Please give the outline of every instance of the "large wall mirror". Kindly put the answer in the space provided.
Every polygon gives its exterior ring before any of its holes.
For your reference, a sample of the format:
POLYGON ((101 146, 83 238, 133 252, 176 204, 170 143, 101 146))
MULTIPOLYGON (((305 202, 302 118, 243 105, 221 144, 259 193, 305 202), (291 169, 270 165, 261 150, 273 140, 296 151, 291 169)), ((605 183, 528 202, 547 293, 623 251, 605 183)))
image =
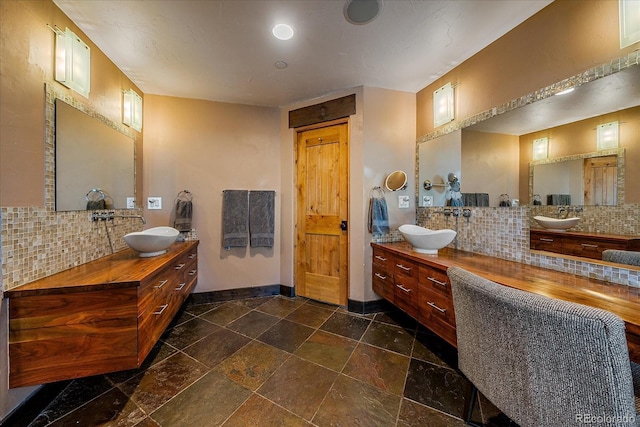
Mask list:
POLYGON ((72 211, 92 209, 127 209, 127 197, 135 197, 135 142, 133 138, 120 132, 97 118, 84 113, 60 99, 55 99, 55 211, 72 211))
MULTIPOLYGON (((586 160, 612 154, 626 157, 627 172, 610 169, 613 177, 621 178, 611 184, 618 190, 603 203, 602 198, 574 196, 570 204, 615 205, 640 202, 640 187, 625 188, 624 183, 640 179, 640 173, 629 166, 640 161, 640 65, 634 65, 620 71, 578 86, 572 93, 562 96, 551 96, 445 135, 419 143, 417 151, 418 177, 418 204, 423 207, 424 196, 433 196, 434 206, 446 204, 442 188, 434 188, 428 192, 421 187, 425 178, 437 183, 439 178, 460 167, 459 176, 462 193, 488 195, 489 206, 499 206, 501 195, 508 194, 511 199, 518 199, 521 205, 532 204, 533 194, 564 194, 565 188, 534 191, 532 187, 536 171, 529 168, 535 164, 556 163, 564 159, 578 160, 583 174, 586 160), (610 120, 613 116, 620 124, 620 149, 598 154, 596 144, 596 126, 602 121, 610 120), (532 140, 545 136, 549 139, 548 159, 532 162, 532 140)), ((551 180, 560 181, 560 176, 546 175, 551 180)), ((555 173, 547 170, 545 174, 555 173)))

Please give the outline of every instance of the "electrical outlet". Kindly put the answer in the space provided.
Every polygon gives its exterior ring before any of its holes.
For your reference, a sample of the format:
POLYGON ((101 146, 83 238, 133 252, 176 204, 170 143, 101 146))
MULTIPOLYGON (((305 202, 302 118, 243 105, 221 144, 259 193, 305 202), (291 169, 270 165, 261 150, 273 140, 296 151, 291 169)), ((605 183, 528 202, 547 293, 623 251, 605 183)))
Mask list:
POLYGON ((402 196, 398 196, 398 207, 401 208, 409 208, 410 206, 410 196, 404 196, 400 195, 402 196))
POLYGON ((133 197, 127 197, 126 200, 126 208, 129 209, 135 209, 135 198, 133 197))
POLYGON ((426 195, 422 197, 422 206, 425 207, 432 207, 433 205, 433 196, 428 196, 426 195))
POLYGON ((162 209, 162 198, 160 197, 148 197, 147 200, 147 209, 151 210, 155 209, 156 210, 162 209))

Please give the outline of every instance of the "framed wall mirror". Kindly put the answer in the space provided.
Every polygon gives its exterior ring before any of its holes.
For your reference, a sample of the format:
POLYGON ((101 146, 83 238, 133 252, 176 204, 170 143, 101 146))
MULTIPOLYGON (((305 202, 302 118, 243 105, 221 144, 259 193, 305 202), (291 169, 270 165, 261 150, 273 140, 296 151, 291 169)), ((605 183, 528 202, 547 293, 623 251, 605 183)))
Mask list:
POLYGON ((135 197, 135 139, 122 133, 96 117, 91 116, 58 98, 55 103, 55 211, 69 211, 103 209, 127 209, 127 197, 135 197), (99 203, 102 199, 105 203, 99 203))

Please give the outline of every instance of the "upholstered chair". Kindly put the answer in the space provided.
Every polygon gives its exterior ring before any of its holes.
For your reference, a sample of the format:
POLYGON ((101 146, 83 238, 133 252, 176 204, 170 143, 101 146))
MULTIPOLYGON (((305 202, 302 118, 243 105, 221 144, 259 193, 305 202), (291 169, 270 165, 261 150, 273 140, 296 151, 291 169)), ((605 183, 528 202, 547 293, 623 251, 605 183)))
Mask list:
MULTIPOLYGON (((604 310, 563 301, 503 286, 456 267, 450 267, 448 273, 451 283, 456 321, 459 369, 473 385, 465 410, 465 421, 469 421, 478 390, 502 412, 522 427, 559 426, 636 426, 637 412, 634 400, 634 386, 626 339, 624 322, 617 316, 604 310)), ((633 371, 640 374, 640 369, 634 364, 633 371)))
POLYGON ((614 250, 609 250, 603 251, 602 256, 603 261, 605 261, 624 264, 636 266, 640 266, 640 252, 636 251, 614 250))

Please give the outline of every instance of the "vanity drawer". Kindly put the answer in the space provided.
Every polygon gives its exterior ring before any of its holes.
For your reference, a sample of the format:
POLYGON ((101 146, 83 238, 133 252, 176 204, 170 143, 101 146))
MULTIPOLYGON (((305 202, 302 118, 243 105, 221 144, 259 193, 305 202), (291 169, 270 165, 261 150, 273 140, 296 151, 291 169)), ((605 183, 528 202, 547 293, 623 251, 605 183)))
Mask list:
POLYGON ((394 301, 396 306, 411 316, 417 319, 418 313, 418 301, 417 290, 418 288, 417 277, 407 274, 397 272, 394 277, 394 301))
POLYGON ((563 249, 563 239, 560 237, 556 237, 552 235, 545 233, 544 234, 538 233, 532 229, 530 232, 530 250, 540 250, 558 253, 562 253, 563 249))
POLYGON ((383 269, 392 272, 395 261, 395 257, 391 254, 378 248, 373 248, 373 258, 372 263, 379 266, 383 269))
POLYGON ((372 281, 372 285, 373 291, 382 297, 393 303, 394 303, 394 289, 393 276, 386 267, 382 266, 378 264, 373 264, 372 281))
POLYGON ((419 266, 419 282, 424 292, 431 292, 445 296, 447 298, 451 299, 451 292, 450 283, 446 272, 427 266, 419 266))
POLYGON ((579 239, 565 238, 563 242, 563 253, 570 255, 602 260, 602 251, 609 249, 626 250, 626 245, 622 243, 592 239, 579 239))
POLYGON ((426 286, 419 284, 418 292, 419 310, 419 321, 424 321, 426 325, 434 319, 445 322, 455 328, 455 319, 453 306, 453 302, 451 298, 439 292, 436 292, 426 286))

